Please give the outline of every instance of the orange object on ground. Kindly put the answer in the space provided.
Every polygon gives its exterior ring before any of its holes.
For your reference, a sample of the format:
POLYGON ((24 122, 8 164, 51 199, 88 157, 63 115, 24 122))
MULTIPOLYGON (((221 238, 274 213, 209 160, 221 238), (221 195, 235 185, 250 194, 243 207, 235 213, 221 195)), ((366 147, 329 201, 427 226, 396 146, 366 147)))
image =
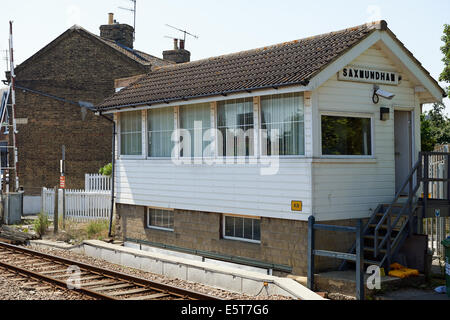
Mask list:
POLYGON ((397 270, 405 268, 405 267, 401 265, 398 263, 394 263, 390 265, 390 269, 395 270, 397 270))
POLYGON ((416 269, 410 269, 403 266, 397 263, 393 263, 390 267, 392 269, 388 274, 389 276, 401 278, 406 278, 412 276, 417 276, 419 275, 419 271, 416 269))

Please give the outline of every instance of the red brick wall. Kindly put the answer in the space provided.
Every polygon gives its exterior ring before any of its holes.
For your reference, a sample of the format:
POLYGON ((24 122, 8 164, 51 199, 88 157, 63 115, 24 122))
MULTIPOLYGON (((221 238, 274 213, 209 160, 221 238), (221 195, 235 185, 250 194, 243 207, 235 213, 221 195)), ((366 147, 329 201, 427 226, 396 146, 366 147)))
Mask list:
MULTIPOLYGON (((18 90, 16 97, 17 105, 16 118, 28 118, 28 124, 18 126, 17 144, 19 153, 19 172, 20 184, 28 195, 39 194, 42 186, 53 187, 59 183, 59 161, 61 157, 61 146, 66 145, 66 188, 84 188, 84 173, 97 173, 99 168, 111 160, 111 126, 110 122, 88 111, 86 119, 83 121, 80 107, 35 94, 18 90)), ((17 68, 16 72, 18 85, 75 101, 87 101, 93 103, 99 103, 114 92, 114 80, 147 72, 148 68, 128 58, 111 48, 76 31, 66 33, 50 50, 32 57, 26 64, 17 68)))

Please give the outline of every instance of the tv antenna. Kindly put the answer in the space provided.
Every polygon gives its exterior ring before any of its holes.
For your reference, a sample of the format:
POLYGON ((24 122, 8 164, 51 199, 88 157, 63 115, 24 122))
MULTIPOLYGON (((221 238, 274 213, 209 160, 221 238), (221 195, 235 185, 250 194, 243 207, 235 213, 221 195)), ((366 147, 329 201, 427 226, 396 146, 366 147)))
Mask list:
POLYGON ((132 12, 134 16, 134 22, 133 26, 134 30, 133 36, 133 40, 135 40, 136 28, 136 4, 137 0, 128 0, 132 2, 133 2, 133 8, 117 7, 120 9, 132 12))
MULTIPOLYGON (((192 37, 196 39, 200 38, 196 35, 192 34, 185 30, 183 30, 179 28, 172 26, 168 24, 165 25, 167 26, 178 31, 183 33, 184 35, 183 41, 185 42, 186 40, 186 35, 192 36, 192 37)), ((166 36, 166 37, 171 38, 173 37, 166 36)), ((172 39, 177 39, 175 38, 174 38, 172 39)))

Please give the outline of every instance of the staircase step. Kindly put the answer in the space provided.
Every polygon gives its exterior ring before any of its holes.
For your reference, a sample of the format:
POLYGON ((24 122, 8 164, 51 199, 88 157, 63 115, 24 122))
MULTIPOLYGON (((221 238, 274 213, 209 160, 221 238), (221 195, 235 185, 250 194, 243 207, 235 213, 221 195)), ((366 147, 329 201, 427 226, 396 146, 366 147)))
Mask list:
MULTIPOLYGON (((375 240, 375 236, 373 235, 365 235, 364 238, 366 239, 375 240)), ((379 236, 378 239, 378 241, 380 241, 385 237, 383 236, 379 236)), ((391 242, 395 240, 395 237, 391 237, 391 242)))
MULTIPOLYGON (((372 247, 364 247, 364 251, 374 252, 374 248, 372 247)), ((385 249, 379 249, 378 251, 381 253, 385 253, 388 251, 385 249)))
MULTIPOLYGON (((379 212, 374 215, 381 217, 384 216, 384 212, 379 212)), ((406 210, 405 212, 400 215, 402 216, 408 216, 409 214, 406 210)), ((398 213, 394 212, 392 212, 392 216, 396 217, 399 213, 398 211, 398 213)))
MULTIPOLYGON (((388 225, 384 224, 383 224, 379 227, 382 229, 388 229, 388 225)), ((402 229, 398 228, 392 228, 392 231, 396 231, 398 232, 402 229)), ((376 228, 377 224, 369 224, 369 227, 376 228)))
POLYGON ((378 266, 380 265, 381 261, 372 260, 364 259, 364 264, 373 265, 378 265, 378 266))

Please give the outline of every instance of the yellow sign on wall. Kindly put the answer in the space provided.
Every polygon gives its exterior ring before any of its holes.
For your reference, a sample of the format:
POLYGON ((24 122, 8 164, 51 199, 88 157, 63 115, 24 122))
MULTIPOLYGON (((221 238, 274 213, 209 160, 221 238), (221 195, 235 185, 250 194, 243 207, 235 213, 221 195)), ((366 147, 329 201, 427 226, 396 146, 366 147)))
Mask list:
POLYGON ((291 210, 294 211, 301 212, 302 210, 302 201, 292 201, 291 204, 291 210))

